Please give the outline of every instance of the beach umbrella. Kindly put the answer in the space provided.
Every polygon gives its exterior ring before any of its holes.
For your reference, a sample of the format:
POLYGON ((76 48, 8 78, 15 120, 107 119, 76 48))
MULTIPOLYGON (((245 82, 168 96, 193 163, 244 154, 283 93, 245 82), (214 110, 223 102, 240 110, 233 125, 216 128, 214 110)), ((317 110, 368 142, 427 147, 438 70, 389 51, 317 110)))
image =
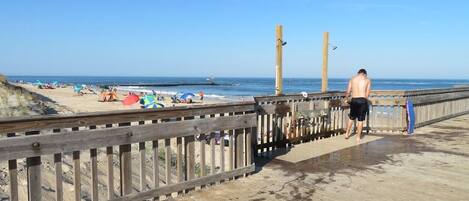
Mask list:
POLYGON ((140 99, 138 95, 132 94, 129 95, 121 102, 125 105, 131 105, 136 103, 139 102, 140 99))
POLYGON ((164 108, 164 105, 160 103, 154 103, 156 102, 149 104, 144 106, 144 108, 148 109, 153 108, 153 109, 160 108, 164 108))
POLYGON ((182 100, 187 100, 192 98, 196 95, 195 94, 191 93, 185 93, 179 98, 182 100))

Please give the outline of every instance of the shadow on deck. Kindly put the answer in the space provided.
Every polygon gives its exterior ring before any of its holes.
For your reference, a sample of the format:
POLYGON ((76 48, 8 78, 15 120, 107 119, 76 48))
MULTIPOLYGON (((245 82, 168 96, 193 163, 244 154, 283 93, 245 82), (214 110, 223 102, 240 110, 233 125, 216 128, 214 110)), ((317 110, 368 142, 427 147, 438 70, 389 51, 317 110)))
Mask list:
POLYGON ((284 150, 274 154, 273 157, 261 157, 256 159, 257 168, 255 174, 247 178, 211 187, 207 190, 194 192, 178 199, 185 200, 335 200, 463 200, 469 198, 469 187, 465 184, 469 182, 469 138, 469 114, 425 127, 418 130, 414 136, 388 135, 367 135, 363 143, 357 145, 354 139, 344 140, 342 136, 327 139, 323 142, 315 142, 298 145, 290 150, 284 150), (297 154, 302 152, 309 157, 304 160, 299 156, 288 156, 297 154), (328 144, 321 148, 322 144, 328 144))

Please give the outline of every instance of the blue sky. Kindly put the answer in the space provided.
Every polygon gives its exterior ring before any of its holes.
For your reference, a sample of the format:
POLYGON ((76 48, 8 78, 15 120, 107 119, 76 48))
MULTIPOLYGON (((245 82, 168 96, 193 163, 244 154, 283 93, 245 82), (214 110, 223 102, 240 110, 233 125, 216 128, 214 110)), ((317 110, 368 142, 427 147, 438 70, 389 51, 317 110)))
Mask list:
POLYGON ((353 75, 360 66, 367 68, 371 77, 380 78, 418 78, 469 79, 469 1, 419 1, 415 0, 373 1, 294 0, 289 1, 271 0, 228 0, 196 1, 180 0, 148 1, 12 1, 0 1, 0 72, 9 75, 93 75, 126 76, 198 76, 237 77, 273 77, 275 62, 274 37, 275 24, 284 25, 284 38, 288 43, 284 50, 284 77, 305 77, 318 78, 321 74, 321 55, 322 33, 329 30, 332 44, 339 47, 330 53, 330 77, 343 78, 353 75))

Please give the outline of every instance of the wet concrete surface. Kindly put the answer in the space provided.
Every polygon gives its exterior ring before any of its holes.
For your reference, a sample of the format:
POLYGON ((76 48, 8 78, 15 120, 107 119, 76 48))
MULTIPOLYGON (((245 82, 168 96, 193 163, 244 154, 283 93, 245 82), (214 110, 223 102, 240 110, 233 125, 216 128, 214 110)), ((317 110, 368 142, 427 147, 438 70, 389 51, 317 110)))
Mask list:
MULTIPOLYGON (((469 114, 419 129, 413 136, 391 135, 379 135, 383 137, 377 140, 343 149, 295 163, 268 157, 256 158, 257 169, 256 173, 248 177, 214 186, 184 195, 176 200, 249 200, 253 201, 268 200, 408 200, 469 200, 469 114)), ((348 143, 356 143, 352 137, 348 143)))

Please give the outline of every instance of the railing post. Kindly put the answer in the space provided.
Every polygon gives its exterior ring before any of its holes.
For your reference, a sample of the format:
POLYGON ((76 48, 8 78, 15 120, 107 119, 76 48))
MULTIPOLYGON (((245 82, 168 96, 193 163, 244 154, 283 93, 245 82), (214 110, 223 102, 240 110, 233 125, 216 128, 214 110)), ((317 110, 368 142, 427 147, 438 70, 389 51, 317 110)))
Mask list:
MULTIPOLYGON (((121 195, 127 195, 131 193, 132 191, 132 179, 131 150, 131 146, 130 144, 127 144, 123 145, 119 145, 120 173, 121 179, 120 177, 121 187, 121 195)), ((129 123, 121 123, 120 122, 119 127, 128 126, 132 125, 129 123)), ((132 133, 128 133, 129 137, 132 136, 132 133)))
MULTIPOLYGON (((19 200, 18 185, 18 179, 17 174, 18 176, 17 165, 17 160, 9 160, 8 163, 9 174, 10 184, 10 200, 13 201, 17 201, 19 200)), ((15 133, 9 133, 8 132, 7 137, 14 137, 15 135, 15 133)))
MULTIPOLYGON (((31 157, 26 159, 27 174, 28 194, 28 200, 31 201, 41 201, 42 197, 41 192, 42 187, 41 180, 41 157, 31 157)), ((40 133, 38 132, 26 132, 26 135, 37 135, 40 133)))

